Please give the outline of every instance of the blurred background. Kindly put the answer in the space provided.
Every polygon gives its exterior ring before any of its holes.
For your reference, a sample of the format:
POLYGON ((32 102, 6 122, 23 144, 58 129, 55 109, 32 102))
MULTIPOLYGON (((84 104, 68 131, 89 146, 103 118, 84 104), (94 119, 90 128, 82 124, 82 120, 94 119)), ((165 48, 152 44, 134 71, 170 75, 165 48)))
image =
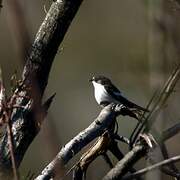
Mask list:
MULTIPOLYGON (((44 99, 56 92, 57 94, 51 107, 47 118, 44 123, 41 131, 29 148, 21 165, 20 171, 22 176, 26 176, 29 171, 33 173, 38 174, 52 159, 64 144, 86 127, 96 118, 101 109, 97 104, 93 95, 93 87, 88 81, 92 75, 100 74, 109 77, 129 99, 142 106, 146 106, 156 89, 161 89, 165 81, 179 61, 180 40, 180 25, 178 24, 180 19, 180 6, 176 0, 124 0, 122 1, 92 0, 83 2, 68 31, 56 57, 50 73, 49 82, 44 99)), ((3 7, 0 13, 0 65, 2 69, 3 77, 7 92, 10 94, 10 80, 15 70, 20 78, 23 67, 24 52, 29 48, 30 41, 33 41, 36 33, 46 14, 44 10, 44 5, 48 11, 51 2, 45 0, 7 0, 3 2, 3 7)), ((180 94, 177 86, 176 91, 169 100, 167 105, 154 125, 160 132, 179 121, 179 106, 180 94)), ((109 169, 102 158, 100 157, 92 163, 87 172, 87 179, 101 179, 109 169)), ((119 117, 119 135, 129 136, 136 124, 136 120, 130 119, 126 117, 119 117)), ((180 153, 180 147, 179 140, 177 136, 167 142, 170 156, 176 155, 180 153)), ((161 175, 157 171, 148 175, 149 179, 169 179, 169 177, 161 175)), ((124 144, 120 144, 120 147, 125 153, 127 149, 124 144)), ((142 168, 144 164, 139 163, 137 167, 142 168)), ((75 160, 68 165, 71 167, 75 160)))

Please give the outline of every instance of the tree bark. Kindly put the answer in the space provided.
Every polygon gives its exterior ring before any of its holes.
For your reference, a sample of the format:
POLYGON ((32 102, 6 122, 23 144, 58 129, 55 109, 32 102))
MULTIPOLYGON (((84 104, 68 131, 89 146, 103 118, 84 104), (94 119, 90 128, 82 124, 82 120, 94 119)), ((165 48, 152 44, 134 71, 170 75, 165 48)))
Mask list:
MULTIPOLYGON (((50 69, 60 44, 62 42, 66 32, 77 11, 81 4, 82 0, 58 0, 53 2, 48 13, 47 14, 45 19, 40 27, 26 61, 22 75, 22 81, 15 91, 11 98, 11 101, 13 98, 13 105, 20 108, 14 108, 10 119, 12 123, 12 128, 14 144, 14 153, 17 166, 18 168, 24 156, 27 149, 33 140, 36 136, 40 129, 41 124, 48 107, 44 108, 41 101, 46 87, 47 86, 50 69)), ((8 139, 7 132, 5 132, 0 142, 0 179, 4 179, 7 175, 12 172, 10 153, 8 143, 8 139)))

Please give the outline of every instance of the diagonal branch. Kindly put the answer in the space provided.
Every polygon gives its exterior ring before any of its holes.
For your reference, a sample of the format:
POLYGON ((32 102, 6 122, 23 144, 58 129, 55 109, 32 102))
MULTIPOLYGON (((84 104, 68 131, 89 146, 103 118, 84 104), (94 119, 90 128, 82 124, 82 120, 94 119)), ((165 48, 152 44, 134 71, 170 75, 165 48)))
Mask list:
MULTIPOLYGON (((131 137, 131 145, 136 142, 136 140, 141 131, 147 132, 151 130, 154 123, 157 119, 157 117, 160 112, 163 108, 171 94, 172 94, 177 83, 180 78, 180 64, 176 66, 176 67, 173 71, 169 78, 168 78, 166 82, 158 95, 157 96, 155 92, 155 96, 156 101, 150 112, 145 119, 142 124, 138 125, 140 126, 137 132, 133 133, 133 140, 131 137)), ((154 99, 153 97, 152 99, 154 99)), ((150 101, 151 103, 151 100, 150 101)))
POLYGON ((54 159, 54 160, 47 165, 41 173, 36 179, 37 180, 48 180, 55 177, 59 176, 63 176, 62 172, 60 172, 68 162, 70 160, 84 147, 93 140, 97 137, 103 134, 103 132, 113 124, 114 124, 115 120, 118 115, 129 115, 125 113, 128 112, 127 108, 118 105, 110 104, 103 109, 93 123, 87 128, 81 132, 66 144, 60 151, 54 159))
MULTIPOLYGON (((45 117, 41 115, 45 112, 42 106, 42 98, 45 89, 48 82, 48 78, 51 67, 55 56, 59 46, 63 39, 67 30, 77 11, 82 1, 83 0, 58 0, 53 2, 48 13, 39 30, 36 36, 30 52, 26 62, 22 76, 22 82, 18 86, 10 99, 16 100, 12 102, 18 107, 27 107, 25 108, 14 108, 11 115, 12 127, 14 142, 14 151, 17 168, 20 164, 28 147, 36 136, 40 129, 40 125, 45 117)), ((7 175, 11 169, 10 151, 8 147, 8 137, 6 131, 0 143, 0 179, 7 175)))
POLYGON ((162 161, 153 165, 140 170, 134 173, 134 174, 128 175, 125 177, 121 179, 125 180, 129 180, 140 176, 146 173, 161 167, 167 165, 172 164, 170 163, 174 163, 180 161, 180 155, 178 156, 176 156, 162 161))
POLYGON ((160 142, 161 141, 165 141, 169 139, 174 136, 180 132, 180 123, 178 123, 176 124, 163 132, 161 136, 160 142))
POLYGON ((146 121, 147 123, 144 131, 148 131, 152 129, 151 128, 156 120, 157 120, 157 116, 159 113, 163 108, 171 94, 174 92, 174 89, 176 85, 180 78, 180 64, 178 65, 177 65, 168 79, 165 84, 161 91, 156 103, 155 104, 150 113, 149 113, 146 121))

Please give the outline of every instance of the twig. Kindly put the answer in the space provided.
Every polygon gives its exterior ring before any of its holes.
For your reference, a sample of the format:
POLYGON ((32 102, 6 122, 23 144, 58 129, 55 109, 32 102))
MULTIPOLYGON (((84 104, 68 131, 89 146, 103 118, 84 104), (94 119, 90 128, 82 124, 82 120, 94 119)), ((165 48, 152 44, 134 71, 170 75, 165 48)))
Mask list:
MULTIPOLYGON (((157 138, 156 139, 159 145, 157 148, 160 148, 161 151, 164 158, 164 159, 168 159, 169 158, 168 151, 165 144, 165 141, 176 135, 179 131, 180 133, 180 127, 179 125, 180 123, 177 123, 177 124, 170 128, 162 132, 161 134, 158 132, 153 128, 152 129, 153 134, 155 134, 157 138)), ((163 172, 168 175, 175 176, 177 177, 179 173, 179 172, 175 165, 173 163, 168 166, 170 167, 163 167, 161 168, 162 172, 163 172)), ((151 157, 149 157, 150 161, 154 164, 155 163, 154 160, 151 159, 151 157)))
POLYGON ((127 137, 121 135, 115 134, 113 136, 114 139, 122 142, 129 145, 130 141, 127 137))
MULTIPOLYGON (((155 121, 157 116, 163 107, 166 102, 168 98, 172 93, 174 89, 174 88, 178 81, 180 77, 180 65, 178 65, 174 70, 166 82, 159 95, 156 99, 157 99, 153 107, 148 115, 140 128, 141 129, 137 131, 135 135, 134 133, 134 137, 131 143, 131 144, 135 143, 138 136, 142 128, 143 129, 144 127, 144 131, 147 132, 151 129, 152 126, 155 121)), ((152 99, 154 99, 153 97, 152 99)))
POLYGON ((14 145, 13 140, 14 142, 13 137, 11 122, 9 120, 10 117, 6 115, 7 117, 6 116, 7 122, 7 129, 8 137, 8 141, 10 152, 11 159, 13 172, 14 178, 14 180, 18 180, 19 179, 18 177, 18 173, 17 169, 16 162, 14 154, 14 145))
MULTIPOLYGON (((142 118, 144 117, 145 113, 144 111, 144 115, 143 113, 141 120, 142 120, 142 123, 139 121, 135 128, 131 134, 130 139, 130 143, 129 145, 130 149, 131 149, 137 138, 140 133, 145 125, 146 125, 148 119, 147 118, 143 119, 142 118)), ((156 90, 153 94, 153 95, 148 103, 146 107, 146 109, 150 109, 149 108, 152 104, 157 95, 158 91, 156 90)))
POLYGON ((180 123, 178 123, 176 124, 170 128, 166 130, 162 133, 160 141, 165 141, 176 135, 176 134, 180 132, 180 123))
POLYGON ((160 111, 161 111, 167 100, 174 90, 175 87, 180 77, 180 63, 174 70, 166 82, 162 90, 161 91, 158 99, 148 116, 147 119, 148 124, 146 124, 145 130, 146 132, 150 130, 153 124, 156 120, 156 118, 160 111))
MULTIPOLYGON (((172 163, 167 166, 165 167, 160 167, 160 169, 163 173, 172 177, 179 178, 179 174, 178 170, 174 164, 175 163, 172 163)), ((164 148, 163 150, 164 147, 162 147, 166 144, 164 142, 160 144, 163 144, 159 146, 154 147, 156 148, 154 149, 155 153, 156 151, 155 149, 160 152, 161 150, 164 159, 169 159, 169 156, 165 145, 165 150, 164 148)), ((151 157, 151 153, 154 153, 150 151, 148 155, 148 159, 151 164, 151 165, 157 163, 157 160, 153 158, 154 156, 152 155, 151 157)))
POLYGON ((138 177, 144 174, 160 167, 173 163, 180 161, 180 155, 178 156, 176 156, 162 161, 153 165, 138 171, 136 173, 129 175, 128 175, 125 177, 121 179, 125 180, 132 179, 136 177, 138 177))
MULTIPOLYGON (((160 144, 161 151, 164 158, 165 159, 169 159, 169 154, 166 146, 164 142, 160 144)), ((168 167, 176 173, 179 174, 179 170, 178 169, 175 165, 174 163, 170 163, 168 167)))
POLYGON ((178 180, 180 177, 180 173, 178 173, 171 169, 167 166, 168 167, 164 166, 159 168, 161 169, 160 170, 165 174, 175 178, 175 180, 178 180))
POLYGON ((0 71, 0 119, 2 120, 1 125, 6 123, 7 127, 8 144, 8 149, 9 147, 11 161, 12 165, 14 180, 18 180, 18 173, 17 169, 16 162, 14 154, 14 142, 12 130, 12 125, 10 120, 11 114, 13 109, 12 108, 13 104, 10 104, 10 108, 8 108, 8 104, 5 92, 5 88, 4 88, 2 76, 1 72, 1 68, 0 71))
MULTIPOLYGON (((180 123, 177 123, 177 124, 170 128, 164 131, 163 132, 159 140, 157 141, 159 141, 159 145, 163 156, 165 158, 163 159, 168 159, 169 157, 168 151, 164 142, 170 138, 174 136, 179 132, 180 132, 180 123)), ((174 174, 179 174, 179 170, 177 168, 174 164, 175 163, 171 163, 170 165, 169 163, 169 167, 173 172, 174 170, 174 174)), ((168 170, 165 171, 162 167, 162 171, 166 173, 168 170)))

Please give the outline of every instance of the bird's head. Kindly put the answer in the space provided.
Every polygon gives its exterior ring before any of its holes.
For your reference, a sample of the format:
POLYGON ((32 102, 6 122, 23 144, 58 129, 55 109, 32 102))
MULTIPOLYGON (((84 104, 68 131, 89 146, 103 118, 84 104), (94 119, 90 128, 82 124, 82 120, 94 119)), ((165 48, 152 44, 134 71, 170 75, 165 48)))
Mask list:
POLYGON ((100 75, 98 76, 93 76, 89 81, 93 83, 94 82, 99 84, 104 85, 111 83, 110 79, 109 79, 104 76, 100 75))

